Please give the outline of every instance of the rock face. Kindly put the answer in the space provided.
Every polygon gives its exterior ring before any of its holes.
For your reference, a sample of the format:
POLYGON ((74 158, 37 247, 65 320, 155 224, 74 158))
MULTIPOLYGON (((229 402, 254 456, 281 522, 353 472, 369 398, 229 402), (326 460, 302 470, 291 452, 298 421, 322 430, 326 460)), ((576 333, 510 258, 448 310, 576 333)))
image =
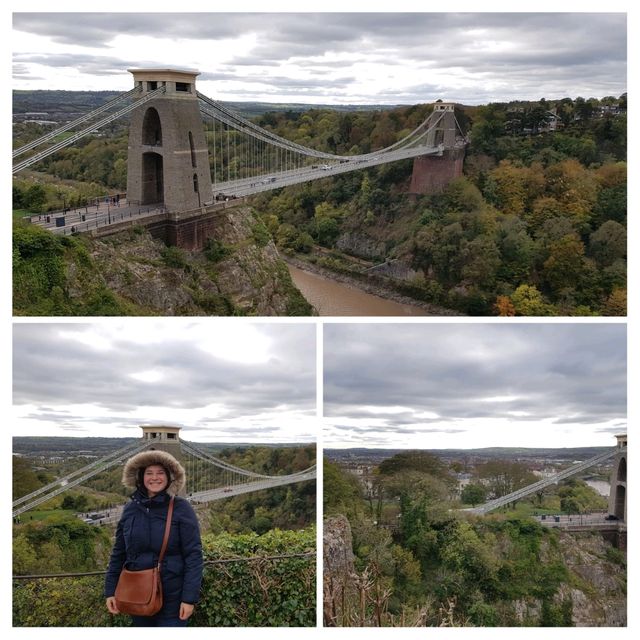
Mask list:
MULTIPOLYGON (((290 315, 312 315, 313 310, 296 288, 267 231, 249 207, 226 209, 218 220, 210 251, 192 252, 166 246, 140 228, 91 242, 90 256, 95 267, 91 277, 102 279, 107 288, 131 306, 133 313, 149 315, 256 315, 267 316, 290 315)), ((67 289, 71 297, 81 295, 86 289, 87 275, 79 265, 72 263, 67 268, 67 289)))
POLYGON ((352 546, 352 535, 350 525, 346 517, 341 515, 325 519, 323 527, 323 614, 325 626, 335 626, 337 621, 341 618, 341 606, 345 599, 345 595, 354 588, 356 579, 352 546))
MULTIPOLYGON (((571 627, 622 627, 627 625, 626 586, 626 570, 610 558, 619 554, 597 533, 571 533, 561 532, 558 539, 559 543, 557 549, 545 548, 540 559, 547 561, 553 556, 558 556, 569 571, 569 579, 561 585, 553 596, 551 604, 557 607, 569 605, 571 627)), ((511 606, 514 620, 519 626, 539 626, 543 619, 544 602, 536 598, 525 598, 513 602, 511 606)))
POLYGON ((560 598, 570 593, 573 604, 573 625, 578 626, 627 626, 626 589, 626 571, 614 566, 609 558, 612 547, 598 534, 562 534, 560 538, 561 552, 567 566, 577 579, 577 585, 566 585, 565 590, 566 594, 556 594, 560 598), (581 580, 588 588, 582 587, 581 580))
POLYGON ((350 230, 341 234, 336 241, 336 248, 348 254, 368 259, 380 259, 380 257, 386 255, 386 249, 385 242, 379 240, 363 232, 355 230, 350 230))

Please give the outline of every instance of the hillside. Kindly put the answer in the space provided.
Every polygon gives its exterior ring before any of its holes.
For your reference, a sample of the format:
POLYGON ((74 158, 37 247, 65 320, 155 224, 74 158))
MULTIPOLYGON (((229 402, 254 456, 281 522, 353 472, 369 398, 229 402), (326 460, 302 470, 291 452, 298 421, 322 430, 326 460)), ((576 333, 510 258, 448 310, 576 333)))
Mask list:
POLYGON ((458 466, 426 452, 404 451, 364 471, 360 466, 354 474, 325 459, 323 478, 325 587, 324 594, 325 624, 332 626, 561 626, 626 626, 626 534, 616 529, 613 536, 586 528, 576 533, 545 526, 545 518, 536 518, 537 514, 593 514, 606 509, 606 501, 582 480, 568 480, 485 516, 472 513, 466 507, 510 493, 535 481, 533 462, 477 459, 470 465, 464 488, 454 468, 458 466), (482 494, 473 498, 471 489, 482 494))
MULTIPOLYGON (((341 273, 355 283, 366 281, 420 301, 468 315, 535 316, 626 316, 627 234, 626 93, 618 98, 499 103, 475 107, 456 106, 455 116, 469 141, 463 173, 438 194, 408 194, 413 163, 405 160, 256 195, 251 205, 267 231, 259 237, 272 239, 277 249, 325 273, 341 273)), ((126 190, 127 132, 120 126, 47 158, 37 168, 58 183, 74 179, 78 184, 53 185, 31 174, 14 180, 13 207, 16 216, 78 204, 102 192, 126 190)), ((429 104, 374 111, 343 111, 327 108, 263 113, 253 118, 258 125, 295 143, 333 154, 363 154, 392 145, 420 125, 433 109, 429 104)), ((159 303, 125 296, 130 285, 109 273, 103 279, 107 294, 122 300, 112 312, 177 314, 222 313, 294 314, 311 312, 299 299, 291 306, 281 300, 243 300, 243 295, 217 287, 200 274, 207 292, 219 297, 202 305, 189 295, 159 303)), ((45 131, 40 125, 22 123, 14 127, 14 144, 21 144, 45 131)), ((26 271, 26 281, 14 283, 14 288, 38 296, 38 288, 26 271)), ((41 300, 16 312, 37 315, 41 300)), ((91 303, 69 313, 92 315, 91 303)), ((289 295, 278 285, 272 292, 276 297, 289 295)), ((107 259, 101 268, 111 269, 107 259)))
POLYGON ((165 315, 311 315, 313 310, 292 283, 287 268, 261 222, 249 208, 226 209, 218 221, 215 234, 203 252, 187 252, 155 240, 141 227, 102 239, 92 239, 87 236, 57 237, 36 227, 18 226, 14 233, 13 273, 14 285, 14 314, 19 315, 165 315))
MULTIPOLYGON (((485 448, 457 449, 426 449, 422 450, 440 458, 455 458, 474 457, 490 459, 504 459, 508 460, 519 459, 525 460, 530 459, 567 460, 583 460, 593 457, 611 448, 609 447, 548 448, 494 447, 485 448)), ((330 460, 340 462, 352 459, 368 459, 377 463, 394 456, 405 451, 404 449, 376 449, 360 448, 338 449, 324 448, 324 455, 330 460)))

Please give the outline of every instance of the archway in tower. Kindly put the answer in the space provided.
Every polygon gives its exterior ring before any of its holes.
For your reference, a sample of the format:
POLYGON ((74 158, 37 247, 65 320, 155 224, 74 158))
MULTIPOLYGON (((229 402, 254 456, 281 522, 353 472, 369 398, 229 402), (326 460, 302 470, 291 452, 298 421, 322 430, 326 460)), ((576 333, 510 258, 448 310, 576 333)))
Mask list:
POLYGON ((614 514, 620 521, 625 519, 626 489, 626 487, 622 485, 618 485, 616 488, 615 503, 615 509, 614 514))
POLYGON ((162 129, 159 115, 156 109, 151 107, 146 110, 143 120, 142 131, 142 145, 162 146, 162 129))
POLYGON ((142 176, 143 186, 142 193, 143 199, 141 204, 145 204, 160 203, 164 201, 163 168, 163 158, 160 154, 149 152, 143 154, 143 165, 142 176))

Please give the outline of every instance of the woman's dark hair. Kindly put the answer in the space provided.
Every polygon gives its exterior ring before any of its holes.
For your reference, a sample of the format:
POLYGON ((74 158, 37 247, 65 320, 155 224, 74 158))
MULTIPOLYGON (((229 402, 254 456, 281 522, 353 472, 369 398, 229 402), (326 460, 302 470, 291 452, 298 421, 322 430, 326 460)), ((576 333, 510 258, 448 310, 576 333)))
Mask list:
POLYGON ((167 478, 167 489, 173 480, 173 479, 169 471, 165 465, 158 463, 148 464, 147 467, 141 467, 137 470, 136 477, 136 486, 138 489, 145 490, 144 483, 144 474, 148 466, 158 466, 162 467, 164 471, 167 478))

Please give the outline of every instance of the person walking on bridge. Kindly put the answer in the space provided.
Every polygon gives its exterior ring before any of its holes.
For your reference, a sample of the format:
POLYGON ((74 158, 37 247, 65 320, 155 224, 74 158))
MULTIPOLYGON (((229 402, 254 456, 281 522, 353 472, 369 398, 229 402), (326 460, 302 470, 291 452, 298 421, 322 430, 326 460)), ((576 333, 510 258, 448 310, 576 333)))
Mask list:
POLYGON ((123 484, 134 492, 124 509, 116 531, 115 541, 107 571, 104 592, 107 608, 112 615, 120 613, 115 596, 117 583, 123 568, 136 571, 152 568, 157 565, 164 538, 170 500, 174 496, 174 505, 166 551, 161 564, 161 581, 163 593, 163 606, 155 615, 147 617, 131 615, 134 626, 156 627, 162 626, 173 627, 186 626, 199 598, 203 569, 203 560, 199 526, 195 513, 187 500, 177 496, 185 484, 185 471, 181 464, 169 453, 157 449, 137 454, 126 462, 123 473, 123 484))

